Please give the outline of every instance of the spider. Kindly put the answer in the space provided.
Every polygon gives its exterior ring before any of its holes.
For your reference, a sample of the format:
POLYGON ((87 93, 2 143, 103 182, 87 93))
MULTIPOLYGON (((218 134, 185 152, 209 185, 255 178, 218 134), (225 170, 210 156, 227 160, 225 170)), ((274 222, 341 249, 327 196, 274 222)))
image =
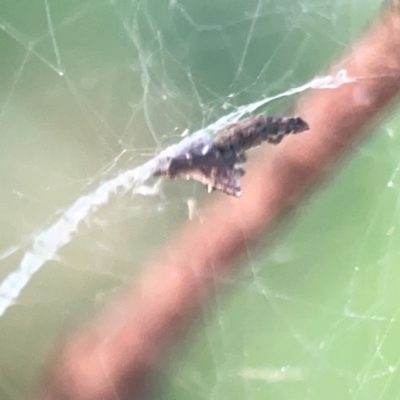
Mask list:
POLYGON ((217 134, 211 142, 197 144, 185 153, 171 159, 168 168, 164 171, 160 171, 156 174, 172 179, 177 178, 194 179, 206 185, 209 192, 213 190, 219 190, 229 195, 239 197, 241 194, 240 179, 245 173, 243 165, 246 160, 246 151, 261 144, 265 141, 274 145, 279 144, 286 135, 298 133, 309 129, 308 124, 299 117, 289 117, 285 118, 268 116, 264 114, 259 114, 242 120, 229 126, 217 134))

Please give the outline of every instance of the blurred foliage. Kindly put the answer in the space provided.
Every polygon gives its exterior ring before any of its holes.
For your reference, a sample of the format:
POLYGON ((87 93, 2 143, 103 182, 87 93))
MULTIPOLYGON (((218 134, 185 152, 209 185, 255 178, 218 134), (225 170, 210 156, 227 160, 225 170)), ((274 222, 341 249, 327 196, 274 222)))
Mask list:
MULTIPOLYGON (((0 278, 14 270, 36 234, 53 222, 71 202, 124 169, 138 165, 164 147, 181 139, 181 132, 203 127, 236 107, 300 85, 312 79, 349 46, 377 14, 381 1, 259 0, 169 0, 101 0, 2 0, 0 6, 0 185, 0 249, 4 252, 0 262, 0 278)), ((397 340, 399 291, 398 247, 399 139, 397 132, 400 120, 397 116, 373 129, 373 139, 356 145, 341 167, 331 172, 331 179, 303 206, 271 245, 250 252, 243 273, 220 283, 220 295, 206 306, 190 340, 181 345, 180 359, 165 373, 161 398, 196 399, 390 399, 396 397, 400 388, 397 371, 400 348, 397 340)), ((12 308, 0 320, 0 399, 24 399, 36 382, 55 344, 77 324, 102 309, 108 299, 142 269, 143 263, 187 217, 187 198, 201 202, 205 192, 197 183, 170 182, 158 197, 117 197, 83 225, 70 244, 60 252, 59 258, 44 266, 12 308)), ((267 105, 266 112, 285 114, 294 106, 295 96, 267 105)))

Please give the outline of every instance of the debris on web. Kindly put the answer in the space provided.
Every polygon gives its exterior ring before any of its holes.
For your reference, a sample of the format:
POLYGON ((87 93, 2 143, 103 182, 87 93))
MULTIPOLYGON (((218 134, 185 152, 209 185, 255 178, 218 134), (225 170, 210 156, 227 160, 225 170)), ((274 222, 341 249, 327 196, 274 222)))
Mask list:
MULTIPOLYGON (((317 77, 306 83, 275 95, 239 107, 205 127, 184 138, 179 142, 168 147, 143 164, 131 169, 122 171, 112 178, 102 183, 94 190, 77 198, 52 225, 42 230, 33 237, 31 248, 25 252, 17 268, 9 273, 0 283, 0 317, 16 302, 24 288, 28 285, 32 278, 42 267, 46 262, 55 258, 60 249, 72 241, 79 228, 80 223, 93 215, 117 193, 124 194, 129 192, 150 195, 150 191, 143 187, 152 177, 172 175, 171 160, 178 160, 183 155, 204 151, 208 152, 218 141, 231 141, 233 136, 229 139, 222 139, 228 131, 239 131, 238 137, 246 136, 245 132, 251 132, 243 128, 245 124, 250 123, 258 116, 245 118, 272 101, 306 91, 310 89, 332 89, 344 84, 352 82, 357 78, 347 76, 347 71, 341 70, 335 75, 328 75, 324 77, 317 77)), ((234 195, 240 194, 240 185, 237 180, 245 172, 241 168, 240 164, 245 161, 245 156, 236 154, 233 158, 235 162, 233 169, 222 168, 222 172, 213 167, 213 173, 218 172, 217 182, 207 188, 229 191, 234 195)), ((205 184, 203 175, 197 174, 192 168, 190 179, 196 179, 205 184)), ((0 21, 0 29, 5 29, 11 36, 15 36, 13 32, 0 21)), ((19 36, 14 38, 20 42, 19 36)))

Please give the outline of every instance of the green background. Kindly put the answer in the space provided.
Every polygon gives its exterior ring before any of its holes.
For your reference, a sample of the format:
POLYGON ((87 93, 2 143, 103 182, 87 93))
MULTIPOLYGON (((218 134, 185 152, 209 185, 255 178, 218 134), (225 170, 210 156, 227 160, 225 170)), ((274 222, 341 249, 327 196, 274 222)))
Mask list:
MULTIPOLYGON (((0 280, 16 269, 25 251, 29 250, 36 235, 56 221, 70 204, 119 172, 143 163, 169 144, 179 141, 184 130, 196 131, 241 106, 301 85, 318 75, 379 15, 380 1, 264 0, 145 0, 129 1, 107 0, 0 0, 0 280)), ((395 112, 372 131, 371 140, 355 145, 347 159, 280 231, 274 243, 250 252, 242 273, 219 283, 219 296, 206 305, 190 339, 184 342, 175 363, 163 371, 159 397, 167 399, 329 399, 392 399, 400 397, 399 242, 400 137, 397 133, 400 121, 395 112)), ((100 312, 108 301, 143 270, 146 260, 155 253, 188 218, 188 198, 200 205, 207 197, 200 184, 189 182, 167 182, 156 197, 117 196, 82 224, 71 242, 60 251, 57 258, 45 264, 0 321, 0 399, 24 399, 32 392, 55 346, 85 320, 100 312)), ((263 111, 284 115, 290 113, 297 98, 292 96, 268 104, 263 111)))

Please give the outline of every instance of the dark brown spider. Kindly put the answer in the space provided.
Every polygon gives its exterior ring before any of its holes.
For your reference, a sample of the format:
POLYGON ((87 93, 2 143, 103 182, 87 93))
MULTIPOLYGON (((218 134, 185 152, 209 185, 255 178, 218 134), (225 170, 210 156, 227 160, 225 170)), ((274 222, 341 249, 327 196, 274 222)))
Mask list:
POLYGON ((245 119, 231 125, 216 135, 212 141, 198 144, 185 153, 171 159, 168 168, 164 171, 160 171, 156 174, 172 179, 177 178, 194 179, 206 185, 209 191, 214 190, 219 190, 227 194, 239 197, 241 193, 240 178, 246 173, 242 166, 246 159, 246 151, 259 145, 264 141, 276 145, 287 135, 301 132, 309 129, 308 124, 299 117, 292 117, 284 118, 268 116, 264 114, 259 114, 245 119))

